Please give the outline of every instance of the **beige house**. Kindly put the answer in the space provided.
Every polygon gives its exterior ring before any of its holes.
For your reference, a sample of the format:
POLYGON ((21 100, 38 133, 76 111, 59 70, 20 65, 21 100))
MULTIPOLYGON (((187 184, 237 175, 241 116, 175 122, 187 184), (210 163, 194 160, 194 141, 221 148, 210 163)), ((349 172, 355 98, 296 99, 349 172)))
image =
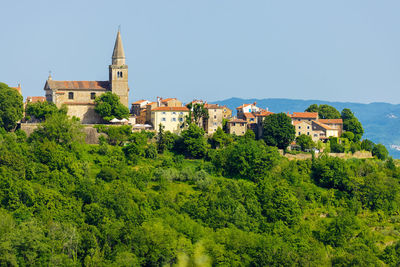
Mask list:
POLYGON ((54 81, 50 74, 44 88, 47 102, 53 102, 58 107, 64 104, 68 106, 68 115, 80 118, 82 123, 90 124, 103 122, 98 114, 94 110, 95 104, 94 99, 101 94, 110 91, 118 95, 122 104, 128 107, 128 98, 129 94, 128 79, 128 67, 125 63, 125 56, 120 33, 118 30, 112 57, 112 63, 109 67, 109 81, 54 81))
POLYGON ((165 131, 169 131, 173 133, 178 134, 184 129, 185 121, 185 117, 188 116, 189 112, 188 108, 184 107, 156 107, 151 110, 151 123, 154 129, 158 130, 159 123, 163 125, 165 131))
POLYGON ((310 122, 314 120, 318 120, 318 113, 316 112, 293 112, 293 114, 288 116, 291 116, 292 122, 297 121, 306 121, 310 122))
POLYGON ((182 107, 182 102, 179 100, 175 98, 169 98, 165 99, 157 97, 158 106, 161 107, 182 107))
POLYGON ((246 115, 245 117, 246 112, 247 114, 250 113, 263 111, 264 110, 256 106, 256 102, 255 102, 251 104, 244 104, 236 108, 237 112, 237 117, 240 119, 247 120, 246 115))
POLYGON ((318 122, 323 123, 323 124, 328 126, 333 129, 337 129, 338 131, 338 136, 340 137, 342 135, 343 131, 343 120, 341 119, 319 119, 318 122))
POLYGON ((227 130, 229 134, 234 134, 238 136, 241 136, 245 134, 247 129, 247 121, 245 120, 240 119, 236 118, 233 118, 227 122, 227 130))
POLYGON ((206 133, 208 134, 212 134, 217 131, 218 127, 222 129, 223 128, 222 124, 223 114, 223 109, 225 109, 217 104, 206 104, 203 106, 207 109, 209 116, 209 118, 203 121, 203 127, 206 133))
POLYGON ((221 107, 223 108, 222 113, 223 119, 230 119, 232 116, 232 110, 228 108, 228 107, 224 105, 224 106, 221 107))
POLYGON ((315 142, 319 140, 319 132, 315 131, 313 131, 312 122, 304 120, 302 121, 294 121, 293 124, 295 128, 296 133, 296 137, 302 135, 302 134, 311 136, 313 141, 315 142))
POLYGON ((324 140, 322 139, 327 139, 330 137, 340 137, 339 134, 339 130, 331 127, 318 121, 312 121, 312 127, 313 131, 319 134, 319 139, 324 140))

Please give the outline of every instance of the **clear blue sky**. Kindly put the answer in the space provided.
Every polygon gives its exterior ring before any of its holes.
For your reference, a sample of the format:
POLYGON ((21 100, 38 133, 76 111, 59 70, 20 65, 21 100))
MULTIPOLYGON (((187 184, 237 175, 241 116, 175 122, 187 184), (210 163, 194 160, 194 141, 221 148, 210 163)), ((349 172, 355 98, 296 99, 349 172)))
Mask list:
POLYGON ((352 0, 320 1, 300 0, 284 1, 252 0, 248 1, 222 0, 166 0, 94 1, 76 0, 62 1, 18 0, 1 2, 0 30, 2 37, 0 43, 0 80, 14 87, 19 81, 22 85, 24 96, 44 95, 43 86, 51 69, 54 80, 107 80, 110 61, 117 30, 120 25, 129 70, 130 100, 153 99, 157 96, 176 97, 186 101, 197 97, 211 101, 234 97, 313 99, 361 102, 365 103, 378 101, 400 103, 400 1, 352 0))

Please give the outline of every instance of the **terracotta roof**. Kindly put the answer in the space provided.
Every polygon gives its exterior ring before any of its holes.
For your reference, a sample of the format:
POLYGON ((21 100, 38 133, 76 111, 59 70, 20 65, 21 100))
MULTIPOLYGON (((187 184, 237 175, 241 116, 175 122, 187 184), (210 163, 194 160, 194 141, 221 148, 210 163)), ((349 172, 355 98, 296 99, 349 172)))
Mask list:
POLYGON ((151 110, 153 111, 188 111, 190 110, 186 107, 157 107, 153 109, 151 110))
POLYGON ((208 109, 222 109, 222 107, 217 104, 205 104, 204 107, 208 109))
POLYGON ((245 120, 235 118, 230 120, 229 119, 228 123, 247 123, 247 121, 245 120))
POLYGON ((47 83, 51 90, 52 89, 90 89, 103 90, 107 90, 111 87, 109 81, 58 81, 48 80, 47 83))
POLYGON ((333 129, 327 125, 319 122, 317 121, 312 121, 321 127, 327 130, 336 130, 334 129, 333 129))
POLYGON ((315 120, 318 116, 318 113, 316 112, 292 112, 294 113, 290 116, 293 118, 315 118, 315 120))
POLYGON ((343 120, 341 119, 319 119, 318 121, 325 124, 343 124, 343 120))
POLYGON ((169 98, 161 100, 161 102, 167 102, 172 100, 176 100, 176 98, 169 98))
POLYGON ((257 117, 265 117, 275 113, 268 111, 263 111, 261 112, 253 114, 257 117))
POLYGON ((240 109, 250 105, 253 105, 251 104, 244 104, 240 106, 235 109, 240 109))
POLYGON ((140 104, 147 101, 148 100, 139 100, 133 103, 131 104, 140 104))
POLYGON ((244 116, 247 118, 255 118, 253 114, 251 113, 244 113, 244 116))
POLYGON ((151 102, 146 105, 149 105, 158 104, 156 103, 158 102, 151 102))
POLYGON ((27 104, 28 102, 30 103, 41 102, 45 102, 46 100, 46 98, 42 96, 28 96, 26 100, 27 104))

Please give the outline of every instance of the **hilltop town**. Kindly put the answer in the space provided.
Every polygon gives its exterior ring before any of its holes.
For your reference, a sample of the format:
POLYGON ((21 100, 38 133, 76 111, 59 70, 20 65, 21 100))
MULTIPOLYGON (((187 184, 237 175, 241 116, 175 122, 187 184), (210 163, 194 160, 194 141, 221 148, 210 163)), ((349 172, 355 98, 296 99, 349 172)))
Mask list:
MULTIPOLYGON (((47 102, 55 104, 59 108, 66 106, 68 115, 78 117, 82 124, 93 125, 99 124, 130 125, 133 131, 147 130, 156 132, 160 125, 167 131, 179 135, 187 126, 187 117, 195 117, 199 110, 204 113, 193 120, 202 128, 207 135, 212 135, 220 128, 230 135, 243 136, 247 130, 253 130, 257 139, 262 138, 264 129, 263 122, 265 118, 275 113, 268 111, 268 107, 258 107, 256 103, 244 103, 236 109, 236 114, 226 106, 222 106, 202 100, 195 100, 185 104, 177 98, 169 98, 157 97, 153 100, 139 100, 129 104, 128 68, 120 31, 118 31, 112 55, 112 60, 109 66, 109 81, 55 81, 50 74, 44 85, 45 96, 28 96, 24 105, 40 102, 47 102), (120 103, 130 110, 129 117, 117 119, 104 120, 95 109, 97 96, 110 92, 118 96, 120 103)), ((318 112, 293 112, 292 114, 286 113, 295 129, 295 137, 305 135, 310 136, 313 142, 325 142, 333 137, 337 138, 341 137, 344 131, 342 118, 327 119, 319 117, 318 112)), ((35 117, 23 120, 26 123, 36 123, 35 117)), ((297 147, 295 140, 289 148, 297 147)), ((21 85, 15 88, 21 94, 21 85)))

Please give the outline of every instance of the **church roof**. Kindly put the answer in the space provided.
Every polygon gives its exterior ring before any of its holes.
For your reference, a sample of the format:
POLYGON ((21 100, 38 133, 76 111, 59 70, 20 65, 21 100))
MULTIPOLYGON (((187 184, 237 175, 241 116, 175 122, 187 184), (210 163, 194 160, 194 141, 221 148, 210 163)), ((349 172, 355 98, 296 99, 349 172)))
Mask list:
POLYGON ((120 31, 118 31, 113 52, 112 59, 125 59, 124 49, 123 48, 121 36, 120 31))
POLYGON ((84 89, 107 90, 111 87, 109 81, 59 81, 49 80, 48 79, 47 84, 49 88, 54 90, 54 89, 58 90, 59 89, 84 89))

